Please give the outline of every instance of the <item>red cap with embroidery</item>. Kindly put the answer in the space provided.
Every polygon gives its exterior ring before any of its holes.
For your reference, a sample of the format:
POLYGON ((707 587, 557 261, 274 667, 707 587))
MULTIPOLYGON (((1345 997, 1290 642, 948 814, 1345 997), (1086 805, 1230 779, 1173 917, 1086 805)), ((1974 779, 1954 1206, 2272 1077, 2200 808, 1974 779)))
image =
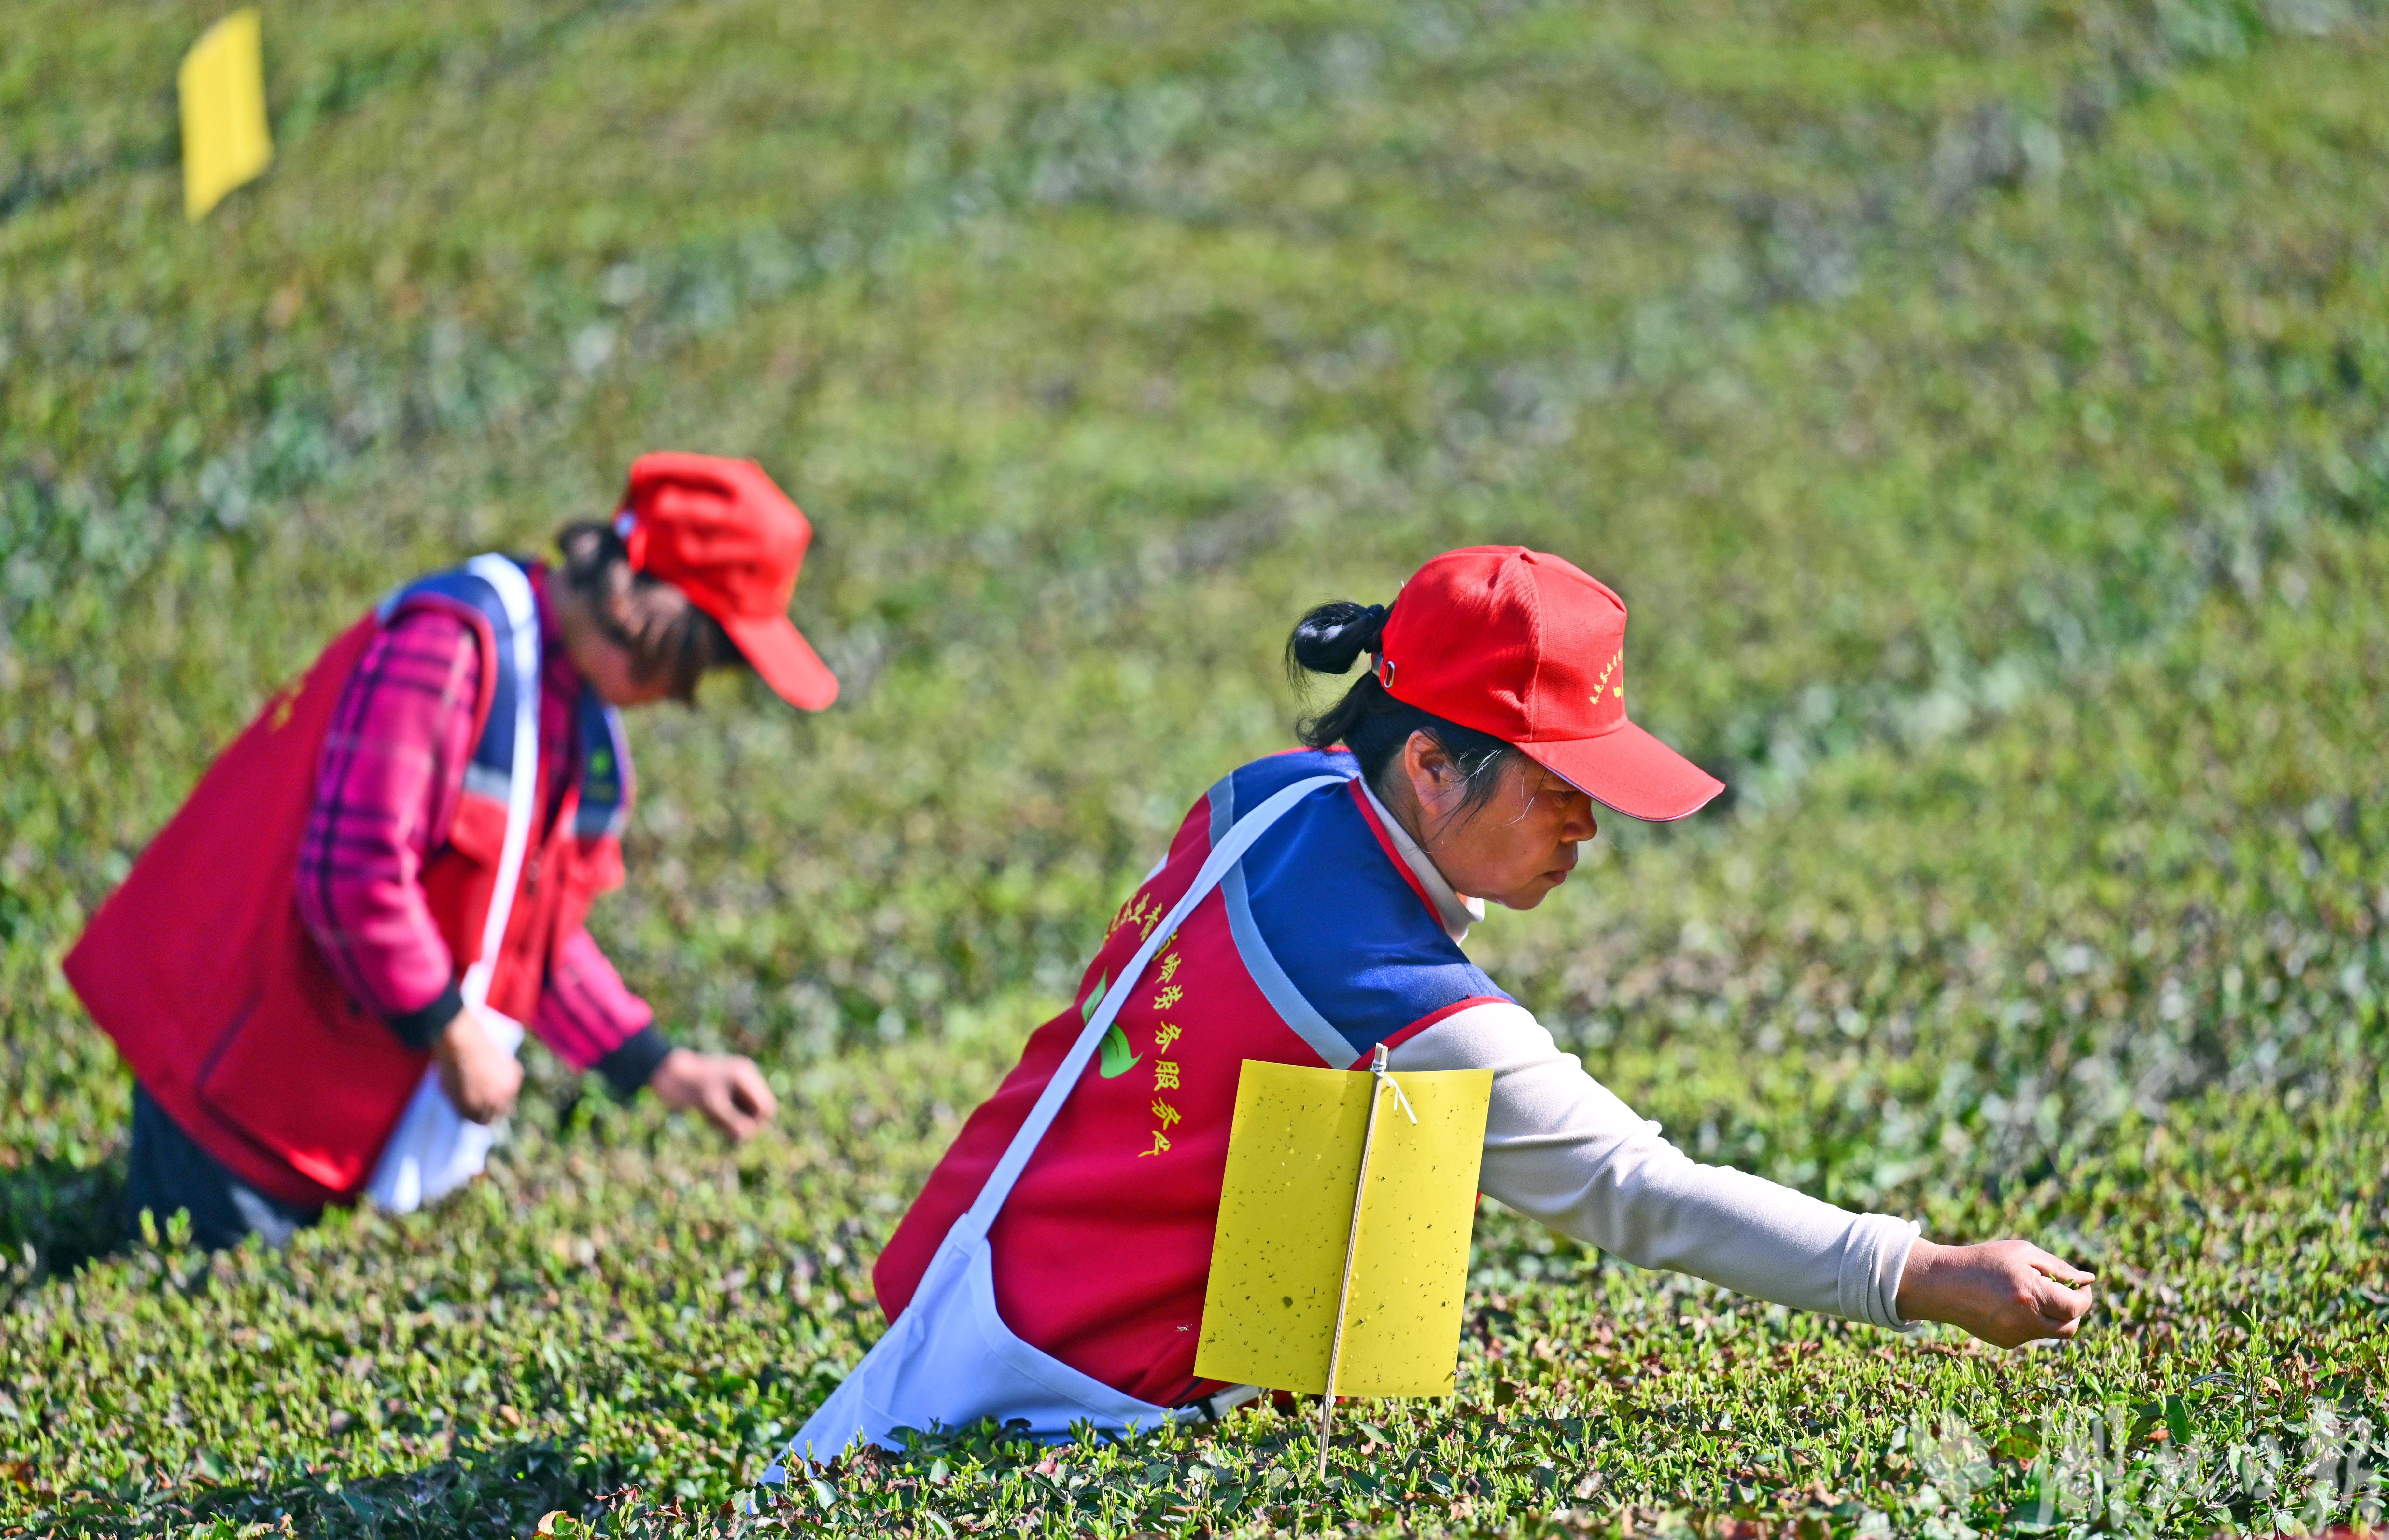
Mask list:
POLYGON ((1399 700, 1510 743, 1596 800, 1636 819, 1664 822, 1692 814, 1724 789, 1721 783, 1628 719, 1624 696, 1626 606, 1613 591, 1562 558, 1515 545, 1450 551, 1431 560, 1403 585, 1385 622, 1377 662, 1379 681, 1399 700))
POLYGON ((812 532, 805 516, 756 463, 693 453, 663 452, 642 455, 631 468, 628 490, 615 523, 634 568, 673 584, 722 626, 757 673, 779 695, 800 709, 823 710, 838 695, 838 681, 786 615, 812 532))

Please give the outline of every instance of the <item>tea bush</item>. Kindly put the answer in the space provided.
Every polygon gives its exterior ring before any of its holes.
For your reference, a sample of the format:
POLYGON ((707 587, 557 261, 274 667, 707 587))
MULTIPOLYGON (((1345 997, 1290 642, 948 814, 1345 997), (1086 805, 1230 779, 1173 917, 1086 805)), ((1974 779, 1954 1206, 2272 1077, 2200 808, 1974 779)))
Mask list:
POLYGON ((0 1531, 45 1534, 668 1534, 818 1525, 916 1533, 1358 1529, 1557 1532, 2197 1534, 2364 1521, 2377 1511, 2389 1281, 2383 1260, 2389 606, 2389 115, 2374 9, 2320 0, 1936 5, 1460 3, 842 7, 740 0, 433 0, 409 7, 264 7, 277 164, 198 226, 180 218, 171 79, 209 6, 22 0, 0 27, 0 1035, 10 1114, 0 1133, 0 1531), (1632 605, 1635 715, 1729 780, 1731 805, 1667 830, 1612 821, 1570 888, 1476 933, 1478 958, 1604 1079, 1698 1153, 1962 1238, 2024 1232, 2100 1268, 2102 1304, 2077 1344, 2005 1355, 1938 1330, 1896 1340, 1621 1267, 1488 1206, 1480 1220, 1458 1403, 1358 1408, 1323 1483, 1298 1408, 1096 1448, 1026 1449, 984 1428, 807 1472, 758 1514, 748 1483, 878 1330, 867 1266, 960 1118, 1070 989, 1102 921, 1204 785, 1288 736, 1284 630, 1321 598, 1380 599, 1433 551, 1491 540, 1557 549, 1615 582, 1632 605), (800 719, 747 686, 632 721, 644 777, 629 885, 594 924, 677 1037, 757 1054, 788 1101, 781 1127, 748 1147, 592 1095, 543 1058, 490 1177, 425 1215, 339 1215, 284 1252, 205 1257, 117 1221, 127 1082, 56 973, 83 918, 265 693, 392 581, 608 507, 629 457, 664 445, 760 457, 820 526, 795 611, 848 685, 835 711, 800 719))

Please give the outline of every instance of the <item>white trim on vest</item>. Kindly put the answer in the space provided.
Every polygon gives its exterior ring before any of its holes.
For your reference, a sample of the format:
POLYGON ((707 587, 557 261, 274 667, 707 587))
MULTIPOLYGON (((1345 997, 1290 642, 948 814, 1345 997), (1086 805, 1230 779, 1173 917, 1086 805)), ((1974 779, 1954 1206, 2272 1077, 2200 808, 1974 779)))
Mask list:
MULTIPOLYGON (((506 821, 495 882, 477 961, 467 967, 458 989, 466 1004, 494 1032, 500 1050, 513 1055, 524 1036, 522 1025, 489 1010, 486 1000, 525 862, 537 795, 539 752, 538 714, 542 693, 542 641, 535 596, 526 573, 504 555, 481 554, 466 563, 466 568, 494 590, 507 616, 513 657, 491 660, 514 673, 515 725, 511 775, 505 790, 506 821)), ((429 1066, 379 1155, 365 1191, 375 1203, 392 1212, 408 1213, 438 1199, 479 1174, 503 1126, 467 1123, 441 1088, 437 1065, 429 1066)))

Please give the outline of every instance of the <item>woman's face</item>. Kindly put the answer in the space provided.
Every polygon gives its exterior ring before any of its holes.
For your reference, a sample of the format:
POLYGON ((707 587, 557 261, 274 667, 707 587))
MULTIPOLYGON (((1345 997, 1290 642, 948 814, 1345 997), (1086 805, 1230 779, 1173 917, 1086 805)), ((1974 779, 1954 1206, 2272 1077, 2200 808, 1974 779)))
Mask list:
POLYGON ((1439 871, 1459 893, 1520 910, 1533 909, 1566 878, 1578 860, 1578 846, 1599 833, 1591 797, 1520 754, 1505 760, 1492 793, 1473 808, 1466 806, 1466 780, 1431 735, 1416 732, 1408 741, 1398 763, 1412 795, 1418 822, 1412 833, 1439 871))
POLYGON ((642 677, 629 650, 605 633, 581 593, 566 582, 550 581, 548 598, 563 644, 575 668, 606 704, 619 709, 642 706, 666 699, 672 692, 672 680, 661 669, 652 676, 642 677))
POLYGON ((568 649, 577 668, 607 705, 620 709, 657 703, 672 694, 672 681, 668 673, 659 669, 651 677, 642 678, 629 651, 593 628, 573 645, 574 639, 568 635, 568 649))

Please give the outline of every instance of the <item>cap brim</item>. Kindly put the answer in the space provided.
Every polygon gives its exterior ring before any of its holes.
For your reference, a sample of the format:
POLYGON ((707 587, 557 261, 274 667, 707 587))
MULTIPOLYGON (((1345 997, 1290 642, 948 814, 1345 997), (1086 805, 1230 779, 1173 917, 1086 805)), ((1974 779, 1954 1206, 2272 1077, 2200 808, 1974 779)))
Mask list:
POLYGON ((1519 749, 1596 800, 1620 813, 1646 821, 1670 821, 1693 814, 1724 790, 1723 783, 1629 720, 1608 733, 1591 738, 1515 745, 1519 749))
POLYGON ((785 616, 722 617, 722 625, 751 667, 772 690, 791 705, 805 710, 822 710, 833 703, 840 691, 837 681, 810 644, 785 616))

